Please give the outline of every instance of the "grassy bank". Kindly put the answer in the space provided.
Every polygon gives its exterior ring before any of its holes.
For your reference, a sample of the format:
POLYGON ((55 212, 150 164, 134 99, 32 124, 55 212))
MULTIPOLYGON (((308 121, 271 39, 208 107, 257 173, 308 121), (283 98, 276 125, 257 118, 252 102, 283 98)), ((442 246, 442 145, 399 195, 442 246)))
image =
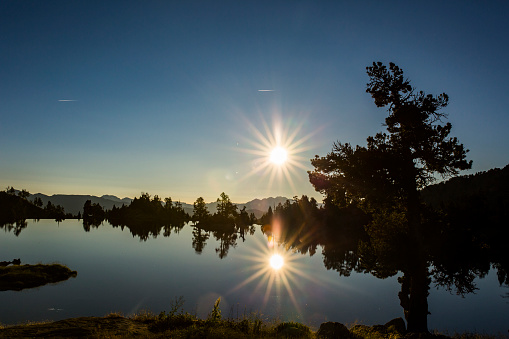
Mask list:
POLYGON ((196 316, 183 311, 179 302, 172 305, 169 312, 163 312, 156 314, 149 312, 143 312, 128 317, 118 314, 111 314, 104 317, 85 317, 68 319, 54 322, 27 324, 0 327, 0 338, 9 337, 42 337, 65 338, 71 337, 106 338, 140 337, 145 338, 315 338, 338 338, 365 339, 389 338, 393 339, 404 338, 449 338, 474 339, 501 338, 506 336, 486 335, 467 333, 447 335, 435 333, 431 334, 405 334, 402 319, 396 319, 384 325, 367 326, 358 324, 347 327, 339 323, 324 323, 317 332, 302 324, 293 322, 263 321, 258 314, 254 314, 235 319, 223 319, 219 307, 219 298, 206 320, 196 318, 196 316))

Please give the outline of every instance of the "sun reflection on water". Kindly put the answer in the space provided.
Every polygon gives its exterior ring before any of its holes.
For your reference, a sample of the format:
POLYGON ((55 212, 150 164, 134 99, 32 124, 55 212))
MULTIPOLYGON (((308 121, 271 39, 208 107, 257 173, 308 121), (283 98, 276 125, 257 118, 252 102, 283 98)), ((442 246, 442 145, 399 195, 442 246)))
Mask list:
POLYGON ((252 263, 247 267, 248 277, 241 282, 230 291, 233 292, 246 288, 248 284, 256 283, 255 289, 248 289, 254 295, 261 293, 263 294, 263 309, 267 306, 269 299, 274 297, 279 298, 287 295, 298 315, 302 313, 301 306, 296 299, 299 294, 307 294, 305 288, 307 281, 312 281, 315 283, 320 283, 317 279, 307 274, 302 260, 304 256, 291 250, 286 250, 284 245, 280 241, 280 230, 278 223, 273 223, 273 225, 266 225, 261 228, 266 237, 266 242, 255 240, 256 244, 251 251, 252 253, 243 257, 246 261, 252 263))

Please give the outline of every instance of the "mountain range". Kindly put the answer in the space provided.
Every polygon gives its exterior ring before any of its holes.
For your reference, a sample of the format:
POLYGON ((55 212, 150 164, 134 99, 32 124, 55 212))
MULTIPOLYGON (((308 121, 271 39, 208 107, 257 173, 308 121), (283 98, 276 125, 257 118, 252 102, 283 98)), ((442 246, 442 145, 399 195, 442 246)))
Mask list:
MULTIPOLYGON (((63 207, 66 213, 70 213, 74 215, 78 215, 78 212, 83 213, 83 207, 86 201, 90 199, 92 203, 97 203, 106 210, 111 210, 113 206, 120 207, 123 205, 129 205, 133 199, 126 197, 121 199, 113 195, 104 195, 100 197, 89 195, 66 195, 58 194, 50 196, 40 193, 30 195, 29 199, 33 201, 36 198, 40 198, 45 206, 49 200, 53 205, 59 205, 63 207)), ((280 203, 285 203, 288 198, 278 196, 261 199, 255 199, 245 203, 236 204, 238 210, 242 209, 245 205, 247 213, 254 213, 257 218, 261 217, 267 211, 269 207, 273 208, 280 203)), ((210 213, 215 213, 217 209, 217 202, 211 202, 206 204, 207 207, 210 213)), ((184 210, 191 215, 193 214, 193 204, 182 203, 184 210)))

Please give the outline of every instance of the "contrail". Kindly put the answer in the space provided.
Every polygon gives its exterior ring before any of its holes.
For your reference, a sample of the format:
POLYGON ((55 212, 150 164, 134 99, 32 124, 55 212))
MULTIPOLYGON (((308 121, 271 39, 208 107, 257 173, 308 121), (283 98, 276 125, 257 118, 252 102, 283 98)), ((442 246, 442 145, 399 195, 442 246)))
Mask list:
POLYGON ((268 89, 261 89, 257 91, 262 92, 271 92, 276 90, 268 89))
POLYGON ((71 102, 76 101, 78 100, 66 99, 57 100, 60 102, 71 102))

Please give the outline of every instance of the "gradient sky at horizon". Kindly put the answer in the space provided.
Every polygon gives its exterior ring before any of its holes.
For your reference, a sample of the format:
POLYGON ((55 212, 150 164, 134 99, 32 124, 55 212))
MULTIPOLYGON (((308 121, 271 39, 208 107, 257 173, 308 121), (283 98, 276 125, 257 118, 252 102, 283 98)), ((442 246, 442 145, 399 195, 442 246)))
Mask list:
POLYGON ((0 1, 0 185, 28 189, 31 193, 139 196, 142 191, 191 203, 201 196, 212 202, 224 191, 238 204, 258 197, 306 195, 322 200, 309 183, 306 171, 312 169, 309 158, 329 152, 334 141, 365 145, 365 138, 382 130, 386 111, 376 107, 365 89, 368 78, 364 69, 374 61, 396 62, 417 89, 434 94, 445 92, 450 95, 449 120, 453 125, 452 133, 469 149, 473 167, 467 174, 507 165, 509 144, 507 99, 509 91, 508 2, 429 1, 423 2, 383 1, 22 1, 0 1), (271 166, 261 171, 252 171, 264 161, 255 152, 264 149, 262 139, 279 134, 295 145, 300 166, 292 165, 289 173, 271 179, 271 166))

